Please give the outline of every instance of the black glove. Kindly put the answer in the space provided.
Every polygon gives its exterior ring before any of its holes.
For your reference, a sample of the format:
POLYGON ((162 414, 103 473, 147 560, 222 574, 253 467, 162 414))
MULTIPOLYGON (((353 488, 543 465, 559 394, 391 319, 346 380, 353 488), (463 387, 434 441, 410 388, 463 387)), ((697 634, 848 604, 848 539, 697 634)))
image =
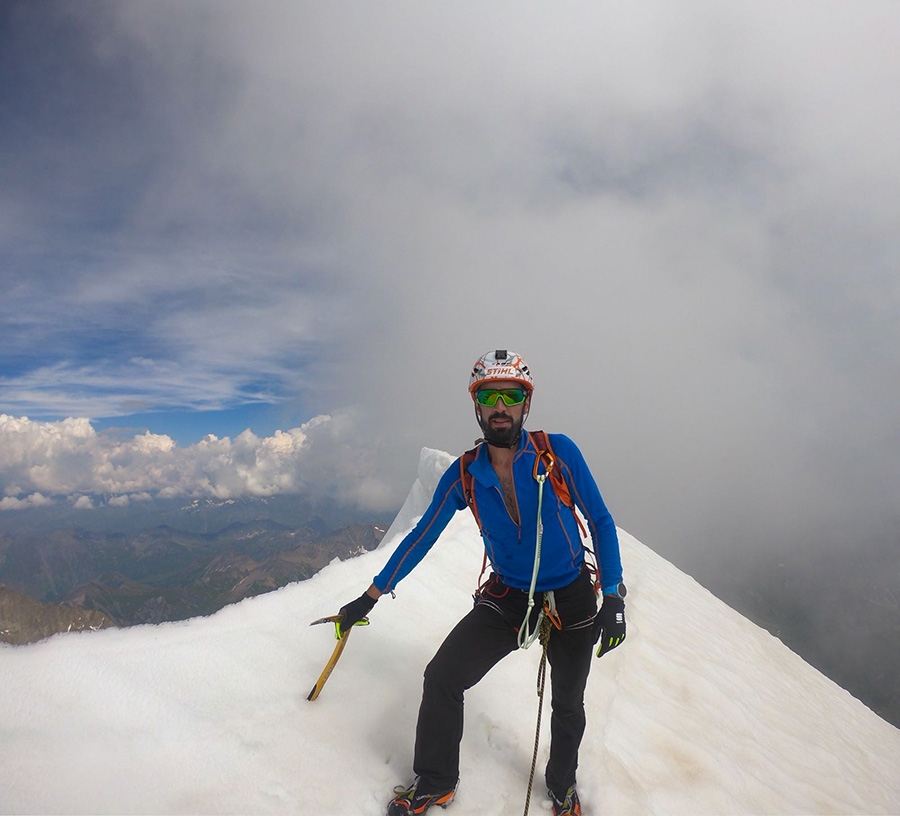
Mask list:
POLYGON ((365 592, 360 597, 340 608, 339 614, 342 619, 336 623, 336 631, 338 638, 342 637, 351 627, 365 618, 375 605, 377 599, 374 599, 365 592))
POLYGON ((594 637, 595 643, 599 641, 599 647, 596 653, 596 657, 601 657, 622 643, 626 637, 625 606, 623 598, 614 595, 605 595, 601 607, 594 620, 594 637))

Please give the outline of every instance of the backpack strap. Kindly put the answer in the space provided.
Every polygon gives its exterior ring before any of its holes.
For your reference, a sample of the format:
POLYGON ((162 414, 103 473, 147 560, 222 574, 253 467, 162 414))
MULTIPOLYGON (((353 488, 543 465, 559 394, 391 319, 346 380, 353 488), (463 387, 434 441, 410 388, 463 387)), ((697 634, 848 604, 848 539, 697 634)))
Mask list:
POLYGON ((474 480, 468 468, 478 455, 479 446, 476 447, 465 452, 459 459, 461 484, 466 502, 473 514, 480 533, 482 528, 474 492, 474 480))
POLYGON ((557 466, 556 458, 546 432, 540 431, 528 432, 537 454, 534 467, 534 477, 538 477, 538 468, 541 462, 559 500, 572 511, 579 528, 583 536, 587 535, 583 525, 575 510, 575 505, 561 468, 557 466))
MULTIPOLYGON (((482 532, 482 527, 476 501, 474 489, 474 480, 468 468, 478 455, 479 446, 465 452, 460 458, 460 474, 461 484, 466 502, 473 514, 480 533, 482 532)), ((476 598, 485 585, 482 580, 487 568, 488 561, 487 550, 484 549, 482 565, 478 580, 478 589, 476 593, 476 598)))
MULTIPOLYGON (((575 504, 561 467, 557 466, 557 461, 552 449, 548 434, 543 430, 528 432, 537 454, 534 467, 534 474, 536 479, 539 464, 543 462, 545 471, 559 500, 570 509, 578 526, 583 539, 587 539, 588 535, 576 510, 575 504)), ((599 570, 596 555, 590 547, 584 545, 585 555, 585 563, 592 575, 595 590, 595 594, 599 594, 600 586, 599 570)))

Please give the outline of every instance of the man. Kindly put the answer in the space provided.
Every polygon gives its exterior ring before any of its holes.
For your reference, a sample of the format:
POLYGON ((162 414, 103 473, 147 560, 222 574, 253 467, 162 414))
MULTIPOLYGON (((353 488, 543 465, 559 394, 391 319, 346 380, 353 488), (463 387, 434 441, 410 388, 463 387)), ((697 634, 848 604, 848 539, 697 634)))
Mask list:
POLYGON ((366 617, 382 594, 390 592, 423 558, 457 510, 473 505, 493 572, 477 594, 474 607, 453 629, 425 670, 423 695, 417 725, 414 762, 415 781, 409 788, 397 787, 387 816, 422 814, 433 805, 446 807, 454 798, 458 781, 464 692, 480 680, 499 660, 523 645, 538 627, 544 605, 555 621, 546 648, 551 670, 551 747, 545 777, 555 816, 580 816, 581 809, 575 785, 578 751, 585 727, 584 695, 594 643, 600 640, 598 657, 620 644, 625 637, 624 588, 616 527, 580 451, 570 438, 549 434, 555 467, 560 468, 571 496, 588 523, 604 599, 598 613, 595 582, 587 565, 578 519, 551 487, 551 481, 537 478, 546 472, 547 459, 542 458, 530 433, 523 430, 534 389, 532 374, 518 353, 499 349, 482 356, 473 367, 469 387, 483 439, 465 476, 465 462, 455 461, 442 476, 426 513, 400 544, 365 594, 340 609, 339 633, 366 617))

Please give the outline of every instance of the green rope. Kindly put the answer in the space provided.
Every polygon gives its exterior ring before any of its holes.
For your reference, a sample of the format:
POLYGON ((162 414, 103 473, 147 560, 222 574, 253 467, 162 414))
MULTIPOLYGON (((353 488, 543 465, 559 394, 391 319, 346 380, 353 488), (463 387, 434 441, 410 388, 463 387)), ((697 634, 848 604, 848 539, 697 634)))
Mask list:
POLYGON ((528 649, 539 635, 544 615, 542 607, 533 632, 530 627, 530 619, 534 604, 534 597, 540 564, 543 528, 542 521, 542 503, 544 483, 548 474, 540 474, 535 476, 538 483, 537 526, 535 554, 533 573, 528 598, 528 602, 524 618, 518 633, 518 648, 528 649))
POLYGON ((538 670, 537 687, 537 692, 539 700, 533 754, 524 811, 523 816, 528 816, 534 781, 539 745, 542 710, 545 687, 548 644, 551 632, 551 622, 549 617, 544 617, 540 622, 538 631, 542 647, 542 655, 538 670))

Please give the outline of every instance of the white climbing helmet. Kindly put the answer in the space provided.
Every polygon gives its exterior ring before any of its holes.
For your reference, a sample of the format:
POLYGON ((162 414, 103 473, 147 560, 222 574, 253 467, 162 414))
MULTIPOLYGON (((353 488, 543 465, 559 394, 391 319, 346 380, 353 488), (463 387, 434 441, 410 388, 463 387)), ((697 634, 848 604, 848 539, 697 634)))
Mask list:
POLYGON ((474 365, 469 382, 469 392, 474 396, 475 391, 484 383, 492 381, 513 381, 521 383, 529 392, 534 390, 534 382, 529 369, 522 357, 515 352, 503 349, 499 349, 487 353, 480 357, 474 365))

